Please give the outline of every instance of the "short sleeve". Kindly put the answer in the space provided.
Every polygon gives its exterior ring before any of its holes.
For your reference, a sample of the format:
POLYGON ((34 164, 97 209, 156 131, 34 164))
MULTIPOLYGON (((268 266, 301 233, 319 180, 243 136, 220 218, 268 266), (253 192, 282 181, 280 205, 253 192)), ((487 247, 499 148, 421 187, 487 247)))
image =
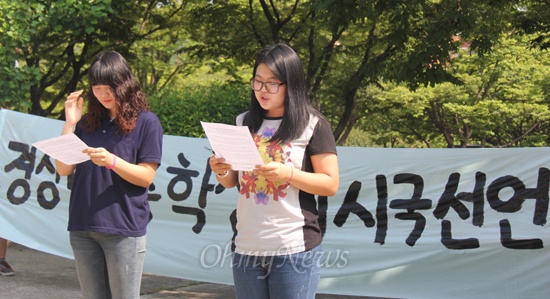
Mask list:
POLYGON ((161 124, 158 118, 154 113, 150 112, 145 112, 147 113, 142 113, 141 117, 139 117, 143 119, 137 121, 143 121, 142 126, 142 134, 141 143, 138 151, 137 162, 139 162, 158 163, 160 166, 162 155, 163 132, 161 124))
POLYGON ((319 118, 312 135, 307 148, 308 154, 311 156, 319 154, 328 153, 337 153, 335 140, 329 122, 324 118, 319 118))

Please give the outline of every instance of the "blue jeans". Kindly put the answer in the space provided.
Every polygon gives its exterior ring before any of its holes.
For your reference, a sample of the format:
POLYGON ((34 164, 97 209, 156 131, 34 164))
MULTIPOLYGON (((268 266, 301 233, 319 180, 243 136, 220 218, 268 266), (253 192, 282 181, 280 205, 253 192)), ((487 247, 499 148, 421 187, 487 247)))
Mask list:
POLYGON ((304 252, 289 255, 273 256, 252 256, 233 253, 233 262, 232 266, 236 297, 239 299, 289 299, 293 298, 298 299, 313 299, 320 279, 320 260, 322 253, 320 245, 312 249, 304 252))
POLYGON ((129 237, 111 234, 91 232, 70 232, 70 242, 73 250, 77 273, 84 299, 95 299, 114 298, 127 299, 140 297, 140 290, 146 246, 146 237, 129 237))

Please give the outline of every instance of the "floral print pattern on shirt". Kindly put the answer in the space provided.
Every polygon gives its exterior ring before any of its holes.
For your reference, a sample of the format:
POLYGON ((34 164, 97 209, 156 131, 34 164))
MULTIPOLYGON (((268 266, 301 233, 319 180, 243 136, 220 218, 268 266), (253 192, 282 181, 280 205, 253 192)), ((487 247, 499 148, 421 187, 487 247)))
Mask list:
MULTIPOLYGON (((243 172, 240 184, 240 193, 245 195, 247 199, 253 196, 256 204, 261 205, 259 204, 267 205, 271 199, 277 201, 282 198, 285 198, 287 194, 285 190, 290 185, 286 182, 282 181, 270 181, 261 176, 256 175, 252 172, 245 171, 243 172)), ((258 134, 253 136, 254 141, 265 164, 273 161, 287 164, 291 163, 290 159, 291 144, 282 144, 269 141, 278 128, 266 128, 258 134)))

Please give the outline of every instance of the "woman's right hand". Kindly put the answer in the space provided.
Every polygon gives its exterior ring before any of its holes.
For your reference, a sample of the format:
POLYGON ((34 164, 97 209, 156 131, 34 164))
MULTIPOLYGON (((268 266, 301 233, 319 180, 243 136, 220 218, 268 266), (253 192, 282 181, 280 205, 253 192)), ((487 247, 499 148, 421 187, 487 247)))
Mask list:
POLYGON ((80 91, 75 91, 71 93, 67 98, 65 102, 65 117, 66 121, 69 125, 74 126, 81 119, 82 115, 83 98, 81 96, 84 90, 78 90, 80 91))
POLYGON ((212 154, 209 160, 210 167, 215 174, 219 176, 217 177, 223 176, 228 173, 231 169, 231 165, 226 163, 225 164, 225 159, 220 157, 219 158, 212 154))

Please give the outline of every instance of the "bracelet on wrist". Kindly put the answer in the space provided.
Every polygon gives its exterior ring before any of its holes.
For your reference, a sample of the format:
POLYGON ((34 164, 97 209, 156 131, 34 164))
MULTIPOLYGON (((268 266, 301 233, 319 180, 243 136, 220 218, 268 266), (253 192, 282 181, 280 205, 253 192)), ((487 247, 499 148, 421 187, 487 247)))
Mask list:
POLYGON ((291 174, 290 177, 287 182, 288 183, 290 184, 290 182, 293 178, 294 168, 291 164, 290 166, 291 170, 291 174))
POLYGON ((117 160, 116 162, 116 160, 117 156, 113 154, 113 163, 110 165, 105 165, 106 168, 111 170, 115 168, 117 160))
POLYGON ((230 172, 226 170, 225 172, 220 174, 215 174, 220 178, 222 178, 228 175, 229 173, 230 172))

